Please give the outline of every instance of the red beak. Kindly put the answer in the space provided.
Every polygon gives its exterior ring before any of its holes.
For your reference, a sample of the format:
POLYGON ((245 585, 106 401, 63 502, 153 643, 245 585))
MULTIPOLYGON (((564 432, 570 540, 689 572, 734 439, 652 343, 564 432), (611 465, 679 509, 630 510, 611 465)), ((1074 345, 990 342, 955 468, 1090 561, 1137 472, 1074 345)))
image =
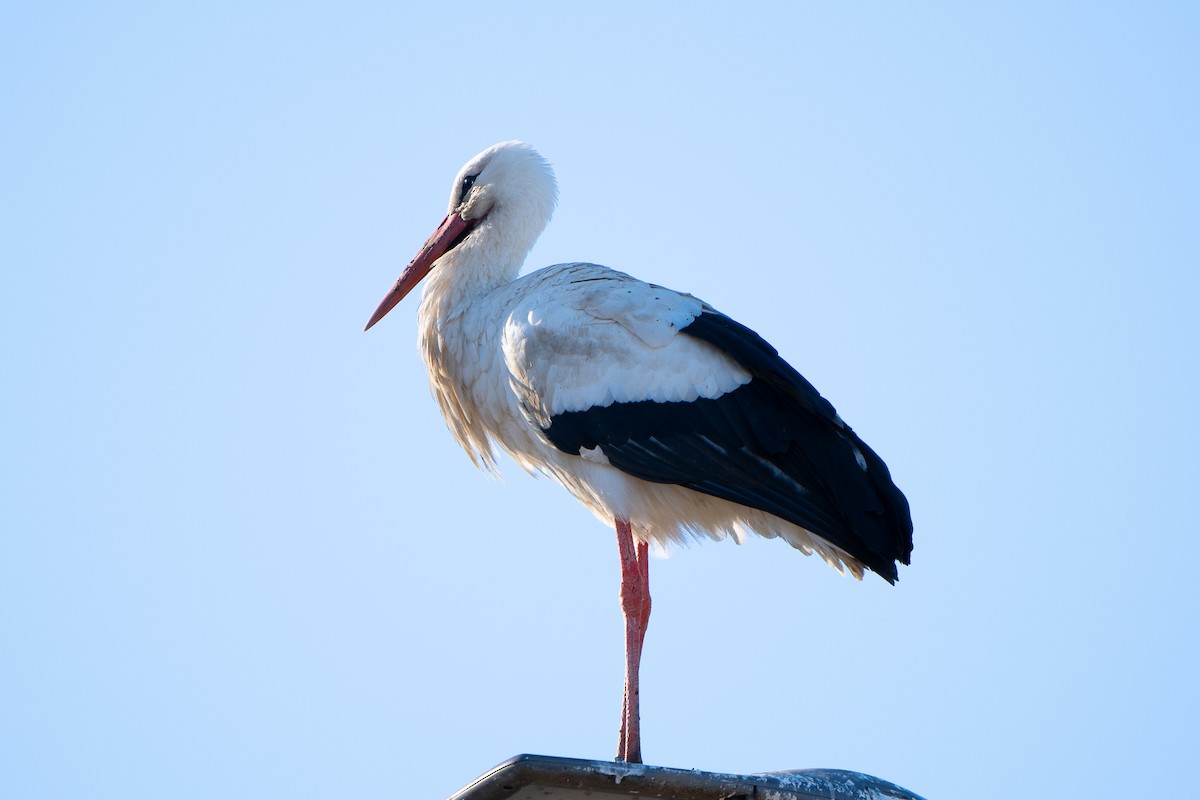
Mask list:
POLYGON ((368 330, 387 314, 425 277, 439 258, 451 249, 458 239, 474 225, 453 211, 443 221, 408 265, 387 295, 383 299, 363 330, 368 330))

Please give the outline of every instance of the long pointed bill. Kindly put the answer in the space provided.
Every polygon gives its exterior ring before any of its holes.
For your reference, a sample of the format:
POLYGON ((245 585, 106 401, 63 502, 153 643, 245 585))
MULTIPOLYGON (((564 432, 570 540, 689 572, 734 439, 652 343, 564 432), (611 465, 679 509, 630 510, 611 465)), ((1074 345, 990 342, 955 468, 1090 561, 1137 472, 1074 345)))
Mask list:
POLYGON ((387 314, 391 310, 427 275, 436 261, 449 250, 464 232, 469 230, 472 224, 457 213, 452 212, 443 221, 408 265, 371 317, 364 330, 368 330, 387 314))

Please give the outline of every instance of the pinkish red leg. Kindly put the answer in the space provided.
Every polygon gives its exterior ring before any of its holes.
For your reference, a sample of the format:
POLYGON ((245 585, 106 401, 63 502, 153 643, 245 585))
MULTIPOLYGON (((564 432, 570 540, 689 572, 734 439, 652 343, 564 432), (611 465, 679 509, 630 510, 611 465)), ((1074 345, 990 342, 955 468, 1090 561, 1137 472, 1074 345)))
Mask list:
POLYGON ((621 563, 621 586, 620 597, 625 623, 626 674, 617 759, 633 763, 641 763, 639 683, 639 672, 642 649, 651 608, 648 572, 648 544, 635 542, 629 520, 617 519, 615 523, 621 563))

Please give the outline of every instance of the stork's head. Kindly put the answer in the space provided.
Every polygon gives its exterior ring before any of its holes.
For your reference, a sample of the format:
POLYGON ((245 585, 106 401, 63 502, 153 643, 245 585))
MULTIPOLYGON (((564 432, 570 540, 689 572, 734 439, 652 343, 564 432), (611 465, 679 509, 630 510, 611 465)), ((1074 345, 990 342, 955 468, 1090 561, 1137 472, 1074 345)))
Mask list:
POLYGON ((475 156, 457 173, 451 192, 447 216, 410 263, 372 316, 366 327, 370 328, 404 298, 432 269, 467 270, 487 268, 492 274, 510 272, 513 277, 549 221, 556 202, 557 188, 552 168, 533 148, 522 142, 510 141, 494 145, 475 156))

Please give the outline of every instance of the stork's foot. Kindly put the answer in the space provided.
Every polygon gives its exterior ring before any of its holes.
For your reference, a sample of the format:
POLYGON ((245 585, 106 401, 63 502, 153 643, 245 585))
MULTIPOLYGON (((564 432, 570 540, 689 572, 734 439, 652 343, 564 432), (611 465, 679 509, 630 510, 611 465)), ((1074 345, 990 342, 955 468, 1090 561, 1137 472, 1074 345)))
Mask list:
POLYGON ((621 584, 620 599, 625 622, 626 671, 623 704, 616 760, 634 763, 642 763, 640 732, 639 677, 641 653, 651 608, 648 580, 648 543, 636 543, 628 520, 617 519, 615 524, 621 561, 621 584))

